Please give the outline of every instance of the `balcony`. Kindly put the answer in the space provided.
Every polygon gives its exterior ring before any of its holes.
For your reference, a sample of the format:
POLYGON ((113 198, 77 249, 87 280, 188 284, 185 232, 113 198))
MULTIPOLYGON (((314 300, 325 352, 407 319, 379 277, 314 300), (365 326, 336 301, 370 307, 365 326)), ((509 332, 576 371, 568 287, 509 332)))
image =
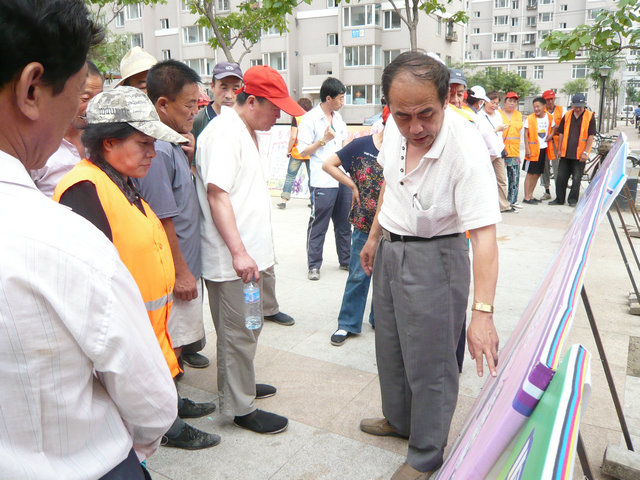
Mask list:
POLYGON ((538 5, 537 1, 528 1, 526 5, 527 10, 533 10, 537 9, 538 5))
POLYGON ((458 39, 457 32, 453 30, 447 30, 445 34, 445 39, 448 41, 453 42, 458 41, 458 39))

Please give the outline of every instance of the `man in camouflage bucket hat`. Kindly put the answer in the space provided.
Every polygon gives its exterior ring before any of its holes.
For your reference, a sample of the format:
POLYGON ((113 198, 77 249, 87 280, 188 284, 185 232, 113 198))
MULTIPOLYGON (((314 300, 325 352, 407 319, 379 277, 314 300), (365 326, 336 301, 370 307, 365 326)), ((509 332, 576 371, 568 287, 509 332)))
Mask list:
POLYGON ((188 143, 187 139, 162 123, 154 106, 146 95, 140 90, 134 87, 122 86, 109 91, 100 93, 92 99, 87 108, 86 120, 88 125, 115 123, 126 123, 143 133, 157 139, 172 143, 188 143))

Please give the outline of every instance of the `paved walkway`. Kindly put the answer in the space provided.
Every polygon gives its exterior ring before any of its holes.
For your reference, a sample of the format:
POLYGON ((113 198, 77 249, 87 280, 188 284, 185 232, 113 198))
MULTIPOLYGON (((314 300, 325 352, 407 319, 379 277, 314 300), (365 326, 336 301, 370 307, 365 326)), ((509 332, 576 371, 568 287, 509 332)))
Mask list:
MULTIPOLYGON (((148 462, 154 479, 322 480, 337 479, 365 480, 388 479, 405 458, 407 441, 393 438, 376 438, 360 432, 358 427, 361 417, 380 416, 380 396, 374 352, 374 331, 365 323, 362 334, 348 339, 342 347, 331 346, 328 339, 335 329, 347 273, 339 269, 332 233, 327 235, 321 281, 311 283, 306 277, 305 234, 309 211, 306 200, 291 200, 285 210, 275 209, 276 198, 272 214, 278 264, 276 269, 278 297, 282 311, 294 316, 296 324, 290 328, 266 323, 261 336, 256 360, 257 380, 278 386, 276 397, 258 401, 258 407, 288 416, 290 421, 288 431, 274 436, 261 436, 238 428, 217 413, 189 423, 222 436, 221 444, 208 450, 191 452, 162 447, 148 462)), ((629 355, 631 345, 640 344, 640 317, 628 314, 627 294, 631 286, 610 228, 602 223, 592 249, 585 282, 617 386, 623 401, 636 448, 640 447, 640 371, 637 364, 640 353, 629 355)), ((517 213, 505 214, 498 228, 500 269, 495 306, 495 317, 502 345, 506 342, 552 258, 575 210, 569 206, 552 207, 545 204, 526 207, 517 213)), ((596 478, 607 478, 598 473, 606 444, 623 445, 620 429, 584 310, 580 305, 567 346, 581 342, 592 352, 592 396, 583 417, 581 431, 596 478)), ((206 322, 209 343, 204 351, 213 361, 209 368, 201 370, 187 369, 179 385, 181 395, 200 401, 216 399, 215 334, 207 309, 206 322)), ((482 385, 467 354, 461 381, 459 398, 450 436, 452 443, 482 385)), ((627 127, 633 150, 640 150, 637 132, 627 127)), ((575 478, 582 478, 580 465, 577 461, 575 478)), ((537 197, 544 192, 538 186, 537 197)))

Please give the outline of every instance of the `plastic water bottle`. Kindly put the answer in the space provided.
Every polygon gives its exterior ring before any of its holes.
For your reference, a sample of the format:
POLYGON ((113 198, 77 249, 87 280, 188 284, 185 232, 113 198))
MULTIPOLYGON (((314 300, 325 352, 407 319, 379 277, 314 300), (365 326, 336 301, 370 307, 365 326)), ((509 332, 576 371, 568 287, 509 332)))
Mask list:
POLYGON ((258 285, 255 282, 251 281, 243 285, 243 293, 245 305, 245 325, 247 329, 252 330, 259 329, 262 325, 262 314, 260 306, 260 290, 258 285))

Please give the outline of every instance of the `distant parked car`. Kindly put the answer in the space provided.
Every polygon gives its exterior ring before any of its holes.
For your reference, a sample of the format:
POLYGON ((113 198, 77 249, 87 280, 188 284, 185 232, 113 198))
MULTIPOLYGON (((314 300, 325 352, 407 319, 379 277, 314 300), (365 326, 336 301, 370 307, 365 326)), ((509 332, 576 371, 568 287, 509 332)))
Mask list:
POLYGON ((367 117, 363 120, 363 125, 367 126, 368 125, 372 125, 376 123, 378 121, 382 119, 382 111, 371 116, 367 117))
POLYGON ((624 105, 619 115, 620 119, 624 119, 628 116, 630 119, 634 117, 634 111, 636 107, 632 105, 624 105))

